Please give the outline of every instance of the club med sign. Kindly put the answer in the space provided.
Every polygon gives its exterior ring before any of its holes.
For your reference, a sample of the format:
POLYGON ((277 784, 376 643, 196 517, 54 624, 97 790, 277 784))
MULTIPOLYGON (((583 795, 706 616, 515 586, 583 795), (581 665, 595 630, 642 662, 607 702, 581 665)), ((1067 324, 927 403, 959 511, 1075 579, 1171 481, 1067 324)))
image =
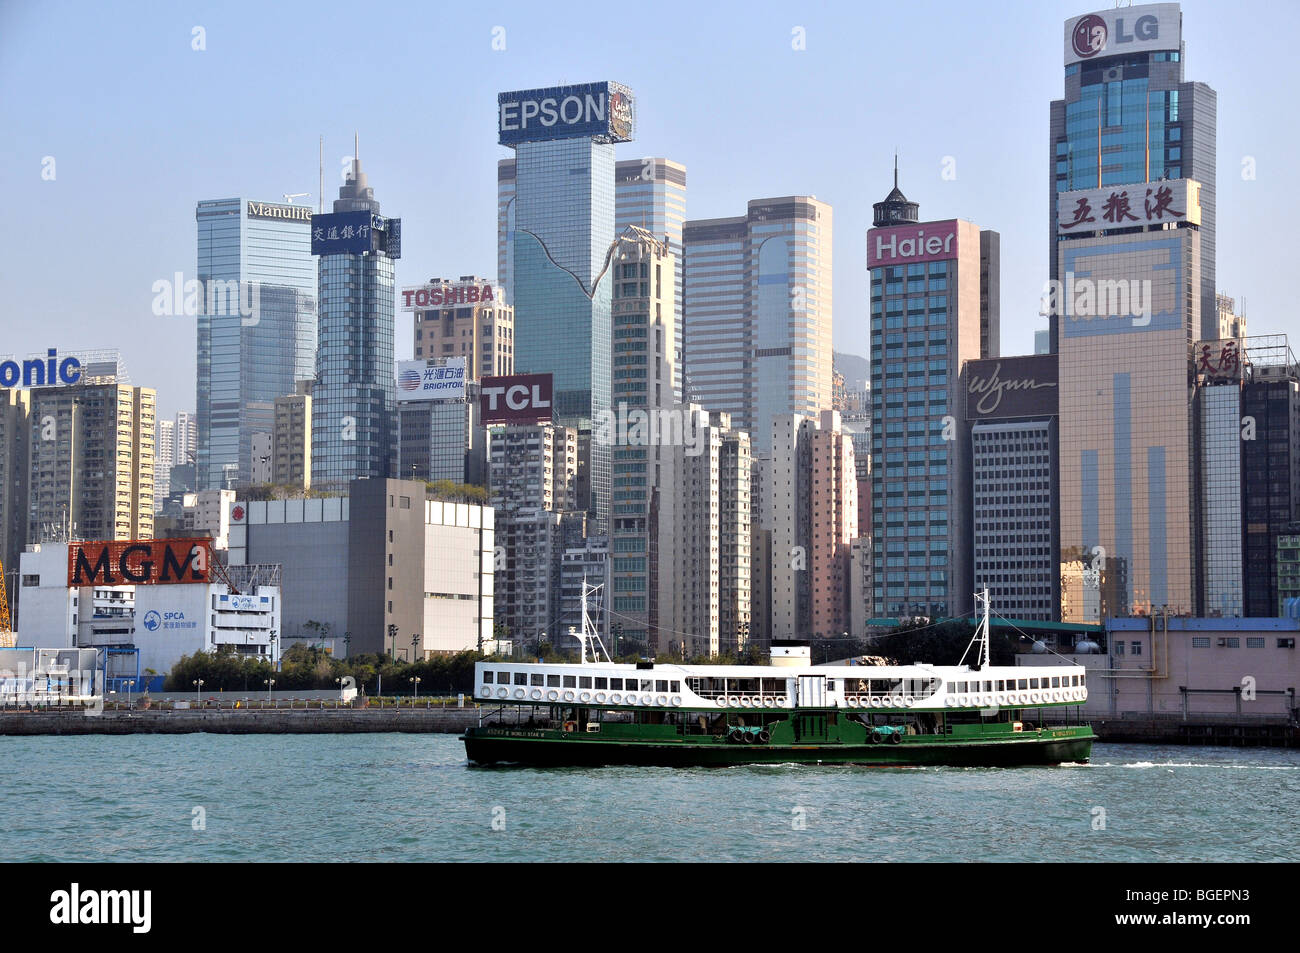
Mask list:
POLYGON ((144 585, 206 583, 210 581, 211 551, 211 537, 194 538, 83 542, 69 544, 68 553, 68 588, 89 586, 144 585))
POLYGON ((920 224, 870 229, 868 239, 868 267, 953 259, 958 256, 958 220, 947 220, 920 224))
POLYGON ((483 424, 503 424, 549 422, 552 418, 552 400, 553 378, 552 374, 522 374, 516 375, 483 378, 480 400, 481 420, 483 424))

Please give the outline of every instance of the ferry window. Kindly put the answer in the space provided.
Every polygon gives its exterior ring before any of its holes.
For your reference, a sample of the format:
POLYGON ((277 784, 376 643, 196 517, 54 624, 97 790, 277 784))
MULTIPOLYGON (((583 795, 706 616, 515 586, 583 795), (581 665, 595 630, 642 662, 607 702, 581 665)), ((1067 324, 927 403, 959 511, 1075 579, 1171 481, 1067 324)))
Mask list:
POLYGON ((527 673, 514 673, 514 685, 528 685, 528 677, 527 673))
POLYGON ((546 677, 547 687, 560 687, 561 681, 559 675, 547 675, 546 677))
POLYGON ((1051 677, 1051 688, 1060 688, 1060 677, 1051 677))
POLYGON ((544 683, 544 676, 541 674, 533 674, 531 677, 531 684, 534 686, 542 686, 544 683))
MULTIPOLYGON (((652 691, 652 680, 644 679, 640 681, 640 691, 652 691)), ((634 685, 635 688, 635 682, 634 685)))
POLYGON ((575 676, 563 676, 563 688, 573 688, 577 687, 577 680, 575 676))
POLYGON ((1018 679, 1018 690, 1026 690, 1028 686, 1028 679, 1018 679))
POLYGON ((997 691, 1005 691, 1005 680, 997 680, 996 683, 997 687, 997 691))
POLYGON ((486 684, 491 684, 493 681, 493 673, 490 671, 485 671, 483 674, 483 682, 486 684))
POLYGON ((1079 684, 1079 676, 1077 675, 1071 676, 1072 680, 1071 684, 1077 687, 1079 684))
POLYGON ((680 682, 675 680, 670 681, 670 690, 672 693, 676 693, 680 692, 680 682))
POLYGON ((578 687, 582 689, 588 689, 592 688, 592 678, 587 676, 578 677, 578 687))
POLYGON ((603 677, 596 677, 594 680, 594 687, 599 690, 608 688, 607 679, 603 677))
POLYGON ((506 685, 510 684, 511 677, 509 672, 503 672, 499 671, 497 674, 497 684, 506 685))
POLYGON ((1039 689, 1039 678, 1030 678, 1030 689, 1039 689))
POLYGON ((983 691, 989 692, 993 691, 993 681, 984 681, 983 684, 983 691))
POLYGON ((655 691, 660 692, 668 691, 668 684, 667 680, 655 680, 655 691))
POLYGON ((609 681, 609 686, 611 690, 622 690, 622 678, 611 678, 609 681))

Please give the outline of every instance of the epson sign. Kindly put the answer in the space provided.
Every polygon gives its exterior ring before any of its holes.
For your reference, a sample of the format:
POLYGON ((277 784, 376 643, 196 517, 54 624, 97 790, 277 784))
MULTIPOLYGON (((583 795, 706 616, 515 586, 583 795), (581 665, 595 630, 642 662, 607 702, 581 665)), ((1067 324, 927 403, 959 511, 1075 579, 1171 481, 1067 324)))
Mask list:
POLYGON ((513 145, 523 142, 587 137, 605 143, 630 141, 633 133, 634 101, 630 89, 612 81, 577 85, 501 93, 498 97, 499 141, 501 145, 513 145))

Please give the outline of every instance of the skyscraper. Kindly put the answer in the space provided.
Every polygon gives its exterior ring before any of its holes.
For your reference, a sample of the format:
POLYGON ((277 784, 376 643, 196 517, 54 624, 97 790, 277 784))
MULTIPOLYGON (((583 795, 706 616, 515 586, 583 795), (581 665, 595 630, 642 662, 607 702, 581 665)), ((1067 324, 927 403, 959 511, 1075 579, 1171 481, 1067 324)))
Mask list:
MULTIPOLYGON (((1194 179, 1201 185, 1199 308, 1192 327, 1192 339, 1218 339, 1215 272, 1217 94, 1207 84, 1185 81, 1181 10, 1177 3, 1157 3, 1104 10, 1067 19, 1064 32, 1065 98, 1050 103, 1049 266, 1052 279, 1062 281, 1056 247, 1058 241, 1057 198, 1064 191, 1141 185, 1163 179, 1194 179)), ((1059 316, 1051 316, 1049 329, 1051 352, 1059 350, 1059 316)), ((1136 206, 1143 195, 1141 187, 1130 196, 1136 206)))
POLYGON ((629 141, 633 136, 634 106, 631 90, 610 81, 571 86, 499 93, 499 143, 515 149, 516 173, 508 275, 516 311, 515 371, 553 374, 556 423, 578 430, 589 491, 578 504, 604 526, 610 514, 610 449, 590 439, 594 419, 610 406, 611 281, 607 275, 615 236, 615 143, 629 141))
MULTIPOLYGON (((389 477, 395 420, 395 375, 394 360, 395 310, 394 262, 401 254, 401 219, 384 218, 358 158, 354 158, 351 175, 340 189, 331 214, 316 215, 311 226, 311 253, 319 257, 320 322, 315 384, 312 390, 312 486, 320 488, 342 488, 352 479, 389 477)), ((275 396, 294 392, 292 381, 275 396)))
MULTIPOLYGON (((311 254, 311 209, 305 206, 279 205, 238 198, 198 202, 196 213, 198 236, 198 277, 202 291, 198 317, 196 478, 199 488, 220 488, 251 479, 252 435, 273 430, 275 397, 292 392, 295 380, 313 376, 317 333, 316 267, 311 254)), ((182 451, 185 442, 177 439, 173 446, 182 451)), ((192 462, 184 458, 167 464, 192 462)))
POLYGON ((992 285, 999 271, 996 239, 963 220, 919 222, 919 206, 905 198, 896 182, 886 199, 874 205, 874 227, 868 233, 868 265, 871 280, 872 528, 874 611, 879 616, 951 616, 974 610, 969 586, 971 553, 969 526, 959 510, 969 491, 969 434, 956 423, 962 413, 960 370, 964 362, 997 354, 997 297, 992 285))
POLYGON ((688 221, 683 225, 684 262, 684 375, 689 382, 690 399, 709 410, 729 413, 733 426, 750 431, 756 452, 768 448, 772 419, 779 414, 815 415, 832 404, 832 207, 810 195, 751 200, 744 217, 688 221))

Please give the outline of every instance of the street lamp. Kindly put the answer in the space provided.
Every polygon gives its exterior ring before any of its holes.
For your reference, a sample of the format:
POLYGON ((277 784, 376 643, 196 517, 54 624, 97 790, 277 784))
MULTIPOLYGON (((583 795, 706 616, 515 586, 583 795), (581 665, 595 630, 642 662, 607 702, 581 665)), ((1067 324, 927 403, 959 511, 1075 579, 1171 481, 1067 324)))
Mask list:
POLYGON ((421 680, 420 676, 415 676, 410 679, 414 686, 414 698, 418 703, 418 686, 421 680))
POLYGON ((351 635, 350 631, 345 631, 343 639, 345 646, 345 657, 350 657, 350 647, 351 635))
POLYGON ((197 679, 193 681, 196 688, 196 694, 200 696, 197 700, 200 707, 202 707, 201 690, 204 683, 204 679, 197 679))
POLYGON ((268 696, 268 700, 270 700, 272 688, 276 681, 274 678, 269 678, 266 680, 268 696))
POLYGON ((412 662, 417 661, 417 652, 420 641, 420 633, 414 633, 411 640, 412 648, 412 662))
POLYGON ((128 708, 132 707, 131 706, 131 692, 132 688, 135 683, 135 680, 127 680, 126 682, 128 689, 128 708))
POLYGON ((392 646, 390 654, 391 661, 396 662, 395 653, 395 643, 398 630, 398 626, 395 624, 389 624, 388 629, 388 634, 392 642, 392 646))

